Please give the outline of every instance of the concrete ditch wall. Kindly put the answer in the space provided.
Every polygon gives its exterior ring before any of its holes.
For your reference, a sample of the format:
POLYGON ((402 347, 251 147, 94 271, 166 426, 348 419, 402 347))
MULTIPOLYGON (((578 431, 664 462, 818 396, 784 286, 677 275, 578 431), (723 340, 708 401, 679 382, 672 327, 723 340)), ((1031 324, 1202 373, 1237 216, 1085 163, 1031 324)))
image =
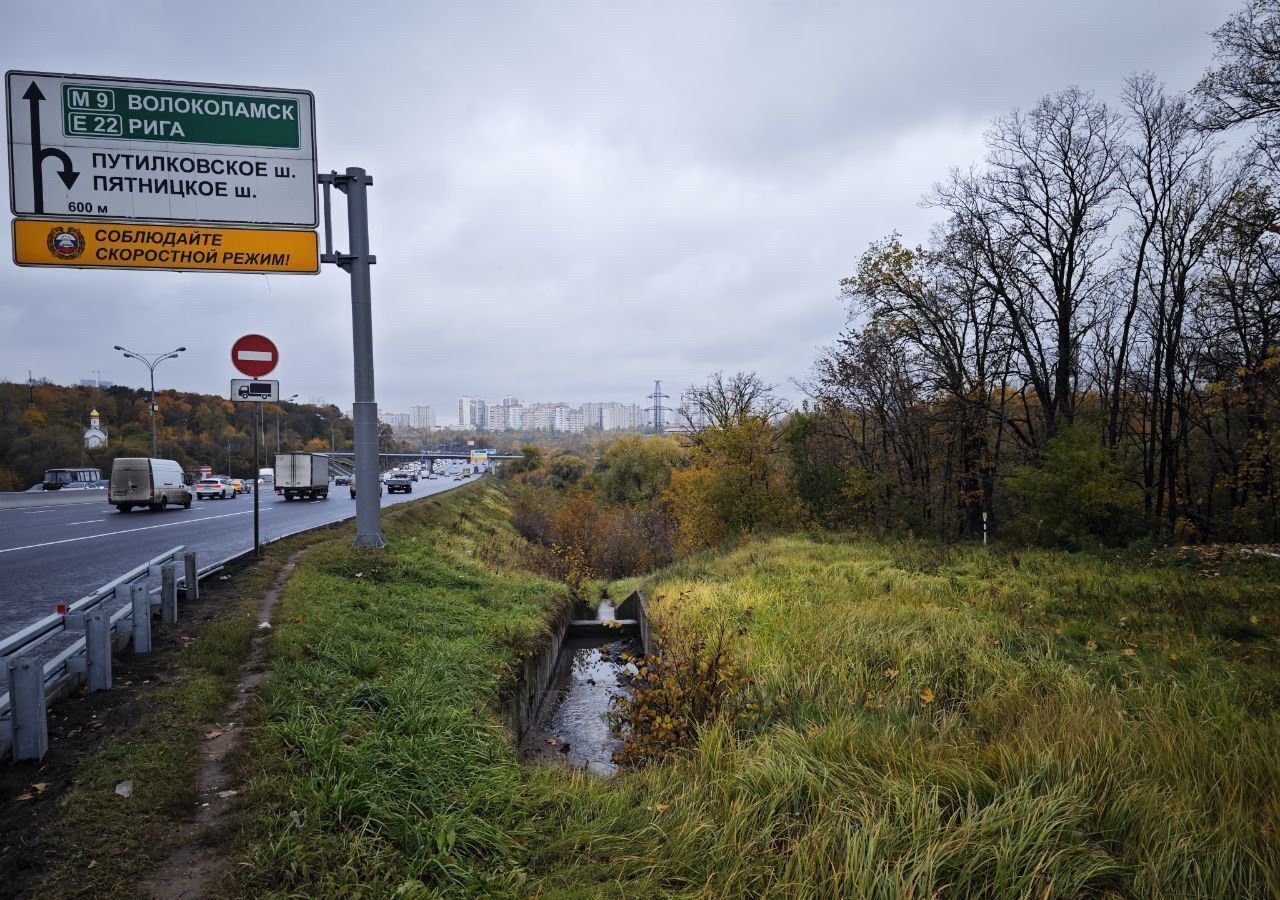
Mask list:
MULTIPOLYGON (((585 611, 581 604, 577 607, 566 604, 550 621, 550 636, 545 645, 521 666, 510 694, 502 703, 503 722, 518 744, 537 720, 564 643, 570 635, 599 636, 605 639, 616 639, 618 631, 608 629, 599 622, 583 618, 585 611)), ((638 634, 644 655, 652 655, 657 650, 648 619, 648 612, 642 594, 634 592, 615 609, 618 620, 633 636, 638 634)))
POLYGON ((519 743, 536 720, 546 688, 573 619, 573 608, 566 603, 550 622, 550 636, 546 644, 530 658, 525 660, 518 673, 511 694, 503 704, 503 720, 508 730, 519 743))
POLYGON ((655 636, 652 632, 647 605, 642 593, 636 590, 617 606, 617 615, 619 619, 633 619, 638 623, 640 639, 643 653, 647 656, 656 655, 658 650, 655 636))

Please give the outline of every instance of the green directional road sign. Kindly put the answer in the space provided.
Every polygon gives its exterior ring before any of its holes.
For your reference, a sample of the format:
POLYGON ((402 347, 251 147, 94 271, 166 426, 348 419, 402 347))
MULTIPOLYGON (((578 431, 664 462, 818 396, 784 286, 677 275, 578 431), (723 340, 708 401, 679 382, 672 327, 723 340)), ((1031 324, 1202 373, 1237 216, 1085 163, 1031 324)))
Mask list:
POLYGON ((144 90, 140 88, 68 83, 62 85, 63 136, 99 137, 131 141, 156 141, 254 147, 298 149, 301 145, 299 101, 292 98, 174 90, 144 90))
POLYGON ((5 74, 11 209, 15 216, 314 228, 317 224, 314 98, 309 91, 12 71, 5 74))

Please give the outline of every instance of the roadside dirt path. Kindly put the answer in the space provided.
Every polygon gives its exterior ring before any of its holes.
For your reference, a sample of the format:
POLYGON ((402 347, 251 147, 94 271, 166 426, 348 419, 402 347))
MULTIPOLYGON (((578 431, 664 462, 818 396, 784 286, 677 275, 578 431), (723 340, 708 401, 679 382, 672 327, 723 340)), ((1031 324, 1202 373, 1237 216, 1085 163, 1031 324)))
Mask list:
POLYGON ((158 900, 193 900, 206 897, 227 864, 227 859, 215 842, 225 824, 237 790, 229 763, 229 755, 239 745, 244 733, 242 720, 249 704, 266 675, 267 661, 267 641, 271 630, 269 624, 281 590, 295 569, 297 560, 305 553, 305 549, 292 555, 277 573, 270 587, 261 599, 256 614, 259 625, 242 669, 237 693, 223 711, 219 722, 208 723, 202 763, 197 778, 198 798, 190 819, 180 827, 179 838, 182 844, 141 884, 140 895, 158 900))

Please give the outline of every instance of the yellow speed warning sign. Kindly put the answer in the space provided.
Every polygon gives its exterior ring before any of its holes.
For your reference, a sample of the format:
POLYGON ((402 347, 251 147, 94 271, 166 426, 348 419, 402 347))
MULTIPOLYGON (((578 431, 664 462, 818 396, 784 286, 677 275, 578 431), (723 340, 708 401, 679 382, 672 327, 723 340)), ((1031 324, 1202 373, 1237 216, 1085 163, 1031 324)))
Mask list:
POLYGON ((308 230, 279 230, 105 222, 14 219, 13 226, 14 261, 17 265, 94 268, 164 269, 182 271, 209 271, 255 273, 319 273, 318 234, 308 230))

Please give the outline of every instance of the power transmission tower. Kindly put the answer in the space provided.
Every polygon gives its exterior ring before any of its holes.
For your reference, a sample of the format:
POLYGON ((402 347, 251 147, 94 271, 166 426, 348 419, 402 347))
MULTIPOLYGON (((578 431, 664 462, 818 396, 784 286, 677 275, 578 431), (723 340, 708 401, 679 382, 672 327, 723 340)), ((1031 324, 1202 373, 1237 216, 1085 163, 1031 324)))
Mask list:
POLYGON ((657 435, 665 434, 665 413, 667 409, 662 403, 662 399, 669 399, 668 395, 662 393, 660 380, 655 380, 653 393, 647 397, 652 401, 653 433, 657 435))

